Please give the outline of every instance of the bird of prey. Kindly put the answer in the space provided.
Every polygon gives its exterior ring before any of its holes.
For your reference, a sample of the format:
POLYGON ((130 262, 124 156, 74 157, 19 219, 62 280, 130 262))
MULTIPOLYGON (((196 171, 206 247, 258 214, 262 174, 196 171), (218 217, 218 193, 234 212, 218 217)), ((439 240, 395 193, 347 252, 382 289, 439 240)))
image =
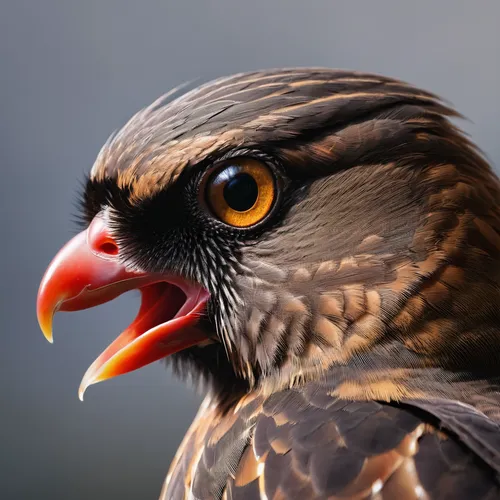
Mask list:
POLYGON ((104 303, 133 288, 141 291, 142 302, 136 320, 91 364, 80 385, 80 398, 88 386, 167 357, 177 372, 204 381, 207 395, 176 456, 162 488, 161 499, 384 499, 500 499, 500 182, 482 155, 454 123, 459 114, 436 96, 395 79, 355 72, 313 68, 273 70, 239 74, 210 82, 175 98, 162 98, 137 114, 103 146, 86 182, 82 202, 83 230, 62 248, 50 265, 40 285, 37 308, 40 325, 49 341, 54 311, 75 311, 104 303))

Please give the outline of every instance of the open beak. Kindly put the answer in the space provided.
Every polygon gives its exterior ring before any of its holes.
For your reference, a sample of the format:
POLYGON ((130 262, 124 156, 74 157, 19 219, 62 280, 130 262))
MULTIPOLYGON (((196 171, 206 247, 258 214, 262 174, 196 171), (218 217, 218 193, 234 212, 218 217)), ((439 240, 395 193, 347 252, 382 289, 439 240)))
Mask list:
POLYGON ((48 341, 52 343, 52 318, 56 311, 76 311, 96 306, 107 302, 132 289, 139 289, 141 293, 141 306, 135 319, 127 329, 120 334, 94 362, 84 375, 79 390, 79 396, 82 401, 87 386, 137 369, 169 355, 207 340, 207 335, 195 325, 205 309, 209 294, 202 286, 175 275, 146 273, 128 268, 121 262, 119 246, 112 236, 103 217, 97 216, 86 230, 77 235, 62 248, 50 264, 41 282, 37 299, 37 315, 41 329, 48 341))

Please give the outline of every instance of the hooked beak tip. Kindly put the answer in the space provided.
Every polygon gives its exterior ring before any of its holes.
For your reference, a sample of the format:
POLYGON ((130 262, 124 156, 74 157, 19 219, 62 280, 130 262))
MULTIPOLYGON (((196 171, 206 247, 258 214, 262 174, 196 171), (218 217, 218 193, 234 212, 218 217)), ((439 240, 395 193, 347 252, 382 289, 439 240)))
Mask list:
POLYGON ((85 378, 84 378, 81 383, 78 390, 78 396, 79 400, 83 402, 84 400, 84 395, 89 386, 93 385, 99 382, 101 380, 85 380, 85 378))
POLYGON ((83 402, 84 400, 84 395, 86 388, 80 386, 79 390, 78 391, 78 396, 80 401, 83 402))
POLYGON ((79 399, 83 402, 85 393, 88 387, 99 382, 104 379, 100 376, 98 368, 97 369, 98 360, 96 360, 88 369, 84 375, 81 381, 78 391, 78 395, 79 399))
POLYGON ((78 397, 81 402, 85 401, 84 400, 84 395, 89 385, 92 385, 92 382, 88 383, 85 382, 85 380, 82 380, 82 382, 79 387, 78 392, 78 397))
POLYGON ((39 325, 42 332, 47 341, 52 344, 53 343, 52 320, 52 315, 44 317, 41 316, 43 315, 39 315, 38 318, 39 325))

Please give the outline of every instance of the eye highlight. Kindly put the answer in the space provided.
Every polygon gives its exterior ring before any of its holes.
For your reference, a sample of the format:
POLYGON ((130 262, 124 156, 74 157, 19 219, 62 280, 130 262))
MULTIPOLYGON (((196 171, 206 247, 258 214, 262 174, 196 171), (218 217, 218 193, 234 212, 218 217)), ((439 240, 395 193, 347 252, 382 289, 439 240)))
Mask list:
POLYGON ((205 188, 206 201, 213 212, 220 220, 229 225, 241 228, 252 226, 264 219, 271 209, 276 196, 276 185, 273 173, 265 163, 251 158, 238 158, 226 162, 215 171, 209 178, 205 188))

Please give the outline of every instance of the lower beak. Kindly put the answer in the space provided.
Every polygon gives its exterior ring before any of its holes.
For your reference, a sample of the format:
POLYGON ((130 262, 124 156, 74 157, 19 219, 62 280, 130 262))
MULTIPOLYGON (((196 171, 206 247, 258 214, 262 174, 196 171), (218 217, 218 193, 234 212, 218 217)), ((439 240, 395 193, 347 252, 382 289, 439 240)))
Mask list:
POLYGON ((93 220, 88 229, 77 235, 62 248, 49 266, 40 285, 37 301, 37 313, 39 324, 47 340, 52 343, 52 318, 56 311, 76 311, 96 306, 107 302, 132 289, 139 289, 141 293, 141 307, 135 319, 94 362, 84 375, 79 390, 80 400, 89 385, 135 370, 169 355, 207 340, 207 335, 195 325, 204 311, 209 297, 208 292, 200 285, 175 275, 145 273, 129 268, 121 262, 119 246, 110 234, 104 219, 98 216, 93 220))

